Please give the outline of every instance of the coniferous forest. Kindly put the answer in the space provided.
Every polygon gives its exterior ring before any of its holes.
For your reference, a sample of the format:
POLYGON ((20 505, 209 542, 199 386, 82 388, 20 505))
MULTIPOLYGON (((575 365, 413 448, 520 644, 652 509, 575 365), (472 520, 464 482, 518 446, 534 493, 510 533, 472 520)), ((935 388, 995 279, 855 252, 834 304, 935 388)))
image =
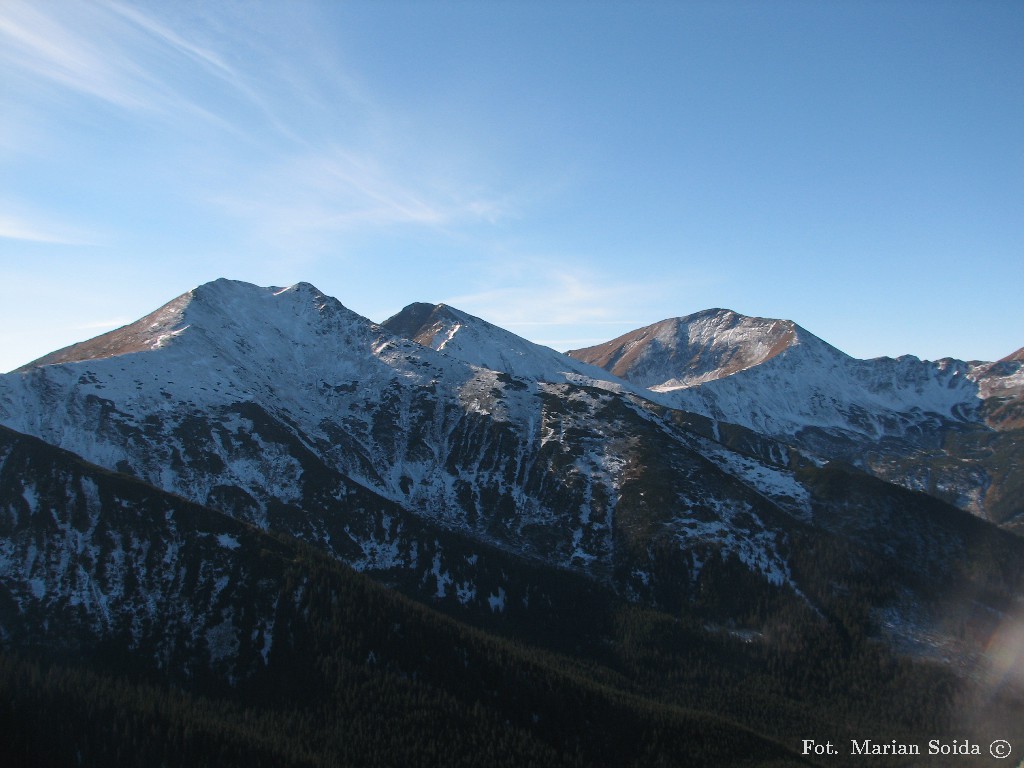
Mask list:
MULTIPOLYGON (((0 594, 0 617, 7 630, 0 656, 0 741, 8 766, 692 766, 857 765, 865 757, 848 754, 853 739, 926 745, 934 738, 988 745, 994 739, 1024 739, 1024 695, 1007 669, 966 673, 939 655, 894 647, 877 607, 898 598, 897 585, 918 581, 917 592, 953 633, 975 642, 989 629, 943 595, 970 593, 1009 610, 1021 584, 1021 540, 930 499, 836 468, 803 468, 804 482, 824 499, 835 497, 881 507, 857 523, 863 531, 793 532, 791 566, 805 593, 756 578, 733 555, 713 555, 692 580, 674 548, 652 549, 653 567, 644 599, 626 599, 609 585, 475 543, 458 556, 458 540, 446 543, 458 558, 472 553, 499 571, 511 591, 528 584, 503 610, 482 610, 453 599, 424 599, 424 584, 397 573, 389 586, 351 569, 315 547, 279 533, 268 533, 8 430, 2 433, 4 533, 23 553, 63 569, 64 579, 77 590, 46 608, 20 609, 9 586, 0 594), (136 608, 110 615, 102 633, 82 609, 80 597, 95 587, 136 608), (929 522, 931 556, 911 556, 921 537, 902 533, 918 517, 929 522), (24 478, 31 468, 38 507, 51 512, 26 515, 24 478), (841 745, 839 755, 805 754, 804 740, 841 745), (131 541, 132 568, 114 571, 121 552, 113 544, 131 541), (899 518, 887 518, 878 485, 898 502, 899 518), (901 558, 878 552, 871 544, 883 535, 901 558), (98 544, 67 545, 89 530, 98 544), (954 540, 961 555, 950 561, 942 553, 954 540), (202 625, 201 610, 227 622, 202 625), (149 621, 144 606, 166 599, 149 621), (227 624, 236 639, 220 645, 227 624)), ((929 765, 979 765, 990 757, 929 756, 929 765)), ((872 765, 918 765, 914 757, 872 757, 872 765)))
MULTIPOLYGON (((764 594, 763 606, 775 601, 755 643, 744 631, 711 627, 698 609, 679 615, 638 608, 608 597, 606 610, 593 610, 598 601, 552 613, 544 638, 517 622, 460 620, 414 602, 294 542, 277 542, 277 552, 293 559, 265 564, 279 575, 282 596, 303 582, 302 596, 279 614, 282 637, 262 670, 242 682, 211 674, 179 678, 149 667, 116 639, 74 655, 27 649, 4 653, 0 667, 0 721, 9 765, 240 766, 548 766, 801 765, 815 762, 799 753, 804 737, 844 744, 865 737, 923 744, 935 734, 956 734, 960 740, 1006 738, 1020 728, 1021 692, 995 691, 987 701, 944 666, 898 658, 875 640, 856 601, 844 601, 833 615, 819 616, 795 602, 764 594)), ((915 765, 905 758, 874 758, 875 764, 915 765)), ((840 754, 831 764, 854 764, 857 759, 840 754)))

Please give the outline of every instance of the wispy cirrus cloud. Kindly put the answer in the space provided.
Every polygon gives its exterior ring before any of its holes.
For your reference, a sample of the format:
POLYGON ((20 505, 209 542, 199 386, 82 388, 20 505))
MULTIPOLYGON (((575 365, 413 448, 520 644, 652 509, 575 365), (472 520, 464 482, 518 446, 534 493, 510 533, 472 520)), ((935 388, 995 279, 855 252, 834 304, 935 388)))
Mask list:
POLYGON ((171 54, 192 63, 211 79, 219 82, 235 97, 250 104, 258 110, 269 125, 291 140, 301 143, 302 139, 283 119, 268 97, 260 91, 256 84, 266 80, 254 72, 246 72, 228 62, 225 56, 211 47, 190 39, 159 20, 136 9, 118 2, 108 2, 106 7, 113 13, 132 24, 136 30, 148 35, 171 54))
POLYGON ((479 291, 444 298, 444 302, 477 315, 539 343, 559 349, 585 346, 601 342, 632 329, 680 313, 679 300, 697 296, 703 288, 717 281, 710 275, 658 274, 626 280, 606 269, 588 264, 582 259, 532 257, 493 262, 481 279, 489 286, 479 291))
POLYGON ((386 228, 410 226, 442 231, 471 222, 496 223, 515 214, 511 202, 475 189, 464 190, 438 187, 428 178, 411 173, 401 174, 394 171, 378 156, 337 147, 293 155, 249 172, 245 178, 211 196, 210 201, 232 215, 250 222, 261 238, 270 238, 295 246, 312 247, 329 242, 337 235, 363 228, 386 228))
MULTIPOLYGON (((35 4, 19 0, 6 0, 0 4, 0 72, 29 83, 62 88, 67 95, 94 99, 122 110, 128 119, 140 115, 158 119, 173 130, 186 129, 193 137, 201 126, 207 126, 248 142, 258 142, 258 133, 269 127, 288 140, 301 143, 301 139, 282 117, 288 110, 272 103, 259 89, 261 62, 250 72, 229 64, 228 57, 196 39, 196 28, 180 31, 139 9, 115 2, 35 4)), ((59 102, 52 98, 47 107, 60 108, 59 102)))
POLYGON ((223 121, 178 86, 181 81, 180 62, 151 44, 155 38, 179 56, 203 65, 209 72, 224 72, 214 56, 177 38, 171 33, 158 34, 159 26, 139 13, 121 6, 107 3, 53 4, 28 3, 23 0, 6 0, 0 6, 0 61, 7 70, 40 82, 61 86, 71 93, 96 99, 131 112, 149 112, 176 116, 203 117, 217 123, 223 121))
POLYGON ((406 118, 394 122, 350 73, 337 70, 337 60, 318 55, 318 42, 309 39, 309 52, 289 50, 288 66, 278 66, 281 41, 269 38, 257 44, 234 25, 227 10, 204 8, 186 21, 160 6, 145 10, 116 1, 52 5, 10 0, 0 4, 0 64, 6 71, 123 109, 127 121, 139 116, 162 121, 161 153, 184 155, 199 171, 186 181, 193 187, 178 194, 208 204, 208 215, 238 222, 265 242, 297 245, 324 242, 353 230, 401 225, 440 229, 470 222, 493 224, 505 218, 511 209, 509 202, 485 191, 487 185, 456 178, 439 180, 417 165, 416 157, 432 152, 409 133, 406 118))
MULTIPOLYGON (((126 108, 138 108, 146 103, 138 94, 137 80, 143 73, 131 69, 125 62, 104 52, 98 42, 90 40, 81 27, 58 19, 45 11, 46 7, 17 0, 0 3, 0 34, 6 43, 0 48, 0 55, 6 66, 17 69, 39 78, 126 108)), ((75 14, 91 28, 95 28, 94 21, 87 16, 75 14)))
POLYGON ((46 220, 42 218, 5 213, 0 213, 0 239, 59 245, 81 246, 97 244, 99 238, 81 230, 61 223, 46 220))

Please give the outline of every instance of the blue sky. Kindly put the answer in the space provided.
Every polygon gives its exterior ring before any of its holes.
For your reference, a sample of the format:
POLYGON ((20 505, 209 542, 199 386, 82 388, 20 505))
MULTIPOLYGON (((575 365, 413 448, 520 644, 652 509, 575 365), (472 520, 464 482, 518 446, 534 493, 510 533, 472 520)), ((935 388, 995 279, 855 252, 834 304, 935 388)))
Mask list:
POLYGON ((446 302, 560 350, 597 343, 642 325, 712 307, 794 320, 850 354, 995 359, 1024 346, 1024 2, 497 2, 104 2, 3 0, 0 17, 0 371, 133 320, 198 284, 223 276, 271 286, 308 281, 377 322, 413 301, 446 302))

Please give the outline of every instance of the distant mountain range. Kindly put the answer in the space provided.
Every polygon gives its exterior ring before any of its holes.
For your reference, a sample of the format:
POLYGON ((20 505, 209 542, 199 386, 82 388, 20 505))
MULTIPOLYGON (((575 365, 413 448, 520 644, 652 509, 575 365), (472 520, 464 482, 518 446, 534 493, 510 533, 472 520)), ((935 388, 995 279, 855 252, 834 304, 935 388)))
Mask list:
POLYGON ((1024 531, 1024 498, 1020 467, 1024 466, 1024 352, 1019 350, 996 363, 947 359, 931 362, 910 356, 861 360, 848 356, 791 321, 749 317, 718 308, 640 328, 601 345, 559 354, 446 305, 413 304, 382 324, 392 332, 474 365, 540 381, 576 382, 633 393, 657 403, 749 429, 785 444, 820 462, 839 459, 889 481, 930 494, 1008 528, 1024 531), (578 366, 565 357, 590 365, 578 366))
MULTIPOLYGON (((995 363, 850 358, 794 323, 711 310, 642 328, 596 347, 560 354, 447 305, 413 304, 378 326, 307 283, 273 289, 221 279, 198 287, 129 326, 52 353, 0 379, 0 636, 6 649, 92 657, 113 646, 162 679, 238 689, 301 662, 298 608, 304 601, 302 562, 319 575, 345 565, 429 607, 431 628, 453 619, 482 629, 499 650, 510 638, 604 671, 581 687, 563 677, 549 685, 577 696, 595 681, 646 701, 614 705, 630 712, 695 700, 701 711, 758 734, 752 744, 781 743, 776 764, 801 764, 799 729, 892 725, 871 695, 843 694, 842 714, 810 714, 782 692, 800 679, 790 655, 800 647, 819 676, 803 683, 809 696, 823 696, 826 658, 839 654, 835 676, 864 674, 883 692, 896 666, 908 664, 907 716, 892 739, 954 722, 953 709, 927 703, 930 685, 946 685, 966 702, 992 671, 994 641, 1022 607, 1024 560, 1024 350, 995 363), (741 706, 741 667, 774 658, 764 679, 766 707, 793 708, 785 726, 741 706), (713 701, 695 681, 698 669, 719 669, 724 693, 713 701), (689 661, 679 658, 678 631, 694 650, 689 661)), ((431 668, 409 639, 388 641, 405 674, 432 669, 432 687, 471 709, 480 692, 431 668)), ((485 719, 519 721, 548 757, 582 755, 557 735, 538 736, 520 706, 507 703, 497 682, 485 719)), ((1024 715, 1016 682, 985 706, 1024 715)), ((360 665, 387 653, 360 646, 360 665)), ((658 764, 656 751, 633 764, 658 764)))
POLYGON ((661 403, 753 429, 775 438, 823 461, 840 459, 904 487, 925 491, 982 517, 1020 531, 1024 530, 1024 497, 1020 473, 1024 462, 1024 367, 1020 350, 996 363, 943 359, 932 363, 910 356, 864 360, 853 359, 790 321, 745 317, 726 310, 710 310, 648 326, 596 347, 570 351, 569 356, 604 368, 624 379, 661 395, 661 403))

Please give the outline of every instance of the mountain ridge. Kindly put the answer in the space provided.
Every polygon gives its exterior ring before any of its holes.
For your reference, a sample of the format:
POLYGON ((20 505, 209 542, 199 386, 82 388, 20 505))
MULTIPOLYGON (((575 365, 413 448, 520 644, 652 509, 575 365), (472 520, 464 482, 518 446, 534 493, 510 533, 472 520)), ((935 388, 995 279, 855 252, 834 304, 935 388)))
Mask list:
MULTIPOLYGON (((645 389, 556 352, 446 305, 414 304, 378 326, 305 282, 282 290, 220 279, 190 291, 134 324, 62 351, 53 360, 0 378, 0 422, 207 505, 211 503, 262 527, 288 524, 296 535, 313 537, 350 562, 415 566, 412 545, 393 525, 330 530, 307 507, 344 509, 343 499, 361 498, 395 521, 408 512, 526 556, 538 556, 606 578, 614 571, 623 543, 613 511, 627 499, 633 463, 658 464, 649 449, 635 442, 639 432, 682 465, 701 468, 693 480, 676 480, 662 526, 687 547, 722 547, 779 585, 791 580, 777 544, 770 543, 773 515, 810 520, 810 498, 791 473, 804 462, 858 457, 876 427, 890 430, 886 467, 925 446, 933 451, 948 424, 978 427, 951 406, 945 422, 924 410, 888 415, 868 401, 857 433, 847 427, 829 433, 837 418, 818 426, 796 414, 800 430, 772 429, 763 422, 734 418, 720 390, 767 376, 767 386, 733 394, 733 402, 773 408, 773 398, 790 397, 809 349, 819 373, 853 360, 793 324, 711 310, 689 316, 702 325, 695 337, 713 346, 716 326, 739 330, 726 339, 726 346, 753 341, 760 362, 694 386, 645 389), (756 497, 769 504, 744 531, 729 522, 756 497), (717 522, 694 524, 685 509, 709 508, 717 522), (562 518, 566 499, 579 498, 580 510, 562 518), (551 484, 551 461, 558 462, 560 486, 551 484), (503 523, 482 518, 505 508, 503 523), (320 477, 316 486, 294 478, 320 477), (767 344, 750 329, 768 334, 767 344)), ((932 368, 914 358, 886 363, 916 371, 903 392, 912 396, 917 386, 937 389, 932 368)), ((950 364, 937 386, 957 405, 961 390, 973 386, 958 364, 950 364)), ((680 341, 682 324, 675 322, 661 340, 680 341)), ((690 552, 695 573, 707 555, 690 552)), ((619 583, 627 591, 640 588, 634 579, 619 583)), ((716 357, 732 366, 734 354, 716 357)))
POLYGON ((618 390, 631 389, 628 383, 598 367, 576 360, 553 349, 532 342, 476 316, 445 304, 413 303, 380 324, 397 335, 472 365, 527 379, 552 383, 577 383, 618 390))
POLYGON ((1017 432, 1024 424, 1024 366, 1012 355, 998 362, 963 361, 947 358, 929 362, 910 355, 862 360, 850 357, 794 323, 739 316, 727 310, 712 310, 656 323, 598 346, 568 352, 575 357, 597 363, 648 389, 665 404, 759 432, 823 460, 838 458, 905 487, 925 490, 974 513, 1024 530, 1024 506, 1002 490, 1018 486, 1013 456, 1022 442, 1017 432), (718 336, 707 333, 709 319, 727 332, 718 336), (728 335, 733 327, 743 327, 746 333, 728 335), (941 464, 945 478, 934 472, 941 464))
MULTIPOLYGON (((734 424, 823 461, 836 457, 904 486, 931 492, 978 515, 1024 529, 1024 510, 1004 488, 1015 486, 1012 455, 1021 442, 1015 432, 1024 426, 1024 366, 1012 356, 992 364, 948 359, 932 362, 912 357, 853 359, 791 321, 746 317, 730 310, 714 309, 656 323, 599 346, 564 354, 528 341, 482 319, 446 305, 413 304, 379 325, 354 313, 310 284, 263 288, 223 279, 195 288, 133 324, 48 355, 18 370, 21 374, 63 362, 83 362, 179 345, 209 325, 215 335, 238 337, 235 348, 218 352, 216 361, 201 353, 179 363, 184 370, 161 387, 162 397, 187 402, 196 392, 173 380, 195 375, 201 365, 220 371, 204 388, 229 402, 239 390, 259 386, 266 399, 275 394, 264 365, 248 371, 250 352, 244 326, 262 323, 268 311, 279 326, 269 351, 281 364, 307 373, 298 390, 352 388, 357 380, 401 376, 424 382, 412 349, 430 349, 439 354, 431 362, 464 381, 487 369, 529 388, 545 383, 591 386, 710 418, 712 435, 722 433, 722 425, 734 424), (323 364, 324 351, 303 336, 304 318, 316 320, 311 338, 335 338, 332 359, 350 361, 345 372, 323 364), (958 462, 945 462, 947 478, 939 481, 930 469, 946 452, 959 457, 958 462), (368 359, 355 350, 371 348, 379 363, 367 367, 368 359), (643 372, 630 381, 630 363, 642 363, 643 372), (570 355, 605 361, 609 371, 570 355), (190 328, 192 314, 202 321, 190 328)), ((297 401, 281 405, 285 412, 312 408, 297 401)), ((136 379, 136 390, 145 392, 144 382, 136 379)))
MULTIPOLYGON (((564 687, 606 712, 590 683, 649 692, 657 705, 693 706, 798 742, 808 732, 874 722, 878 693, 913 679, 903 722, 916 735, 954 721, 936 686, 982 697, 1004 651, 998 640, 1015 623, 1024 584, 1024 540, 926 493, 893 484, 843 460, 843 450, 863 450, 863 433, 817 431, 777 437, 726 419, 720 388, 746 385, 734 402, 767 409, 773 389, 753 385, 799 376, 815 353, 841 373, 847 358, 776 326, 756 365, 689 387, 654 392, 449 307, 415 304, 379 326, 304 282, 285 289, 222 280, 199 287, 130 325, 0 380, 0 645, 59 649, 65 633, 155 668, 194 672, 212 685, 243 686, 292 642, 288 666, 312 682, 328 667, 418 674, 429 667, 443 691, 470 705, 494 700, 523 727, 547 732, 561 750, 559 730, 543 731, 564 699, 531 700, 532 686, 506 688, 494 666, 478 667, 468 646, 425 651, 404 639, 403 624, 337 607, 346 567, 451 617, 576 658, 588 685, 564 687), (854 685, 843 706, 864 708, 858 720, 794 702, 791 691, 811 686, 820 705, 834 701, 839 678, 854 685), (286 588, 245 598, 268 566, 286 588), (762 687, 753 713, 745 686, 753 673, 762 687), (347 638, 345 660, 330 656, 335 636, 347 638), (202 611, 188 615, 190 583, 202 611), (376 628, 372 645, 361 633, 365 618, 376 628), (174 499, 197 512, 188 526, 174 499), (318 642, 332 661, 308 652, 318 642), (342 634, 322 634, 324 618, 342 634)), ((889 437, 873 443, 900 472, 922 467, 944 477, 966 454, 1018 446, 1013 429, 998 431, 976 420, 993 414, 911 412, 894 414, 889 437)), ((939 372, 911 360, 890 364, 909 373, 899 391, 875 393, 888 404, 952 380, 952 401, 969 389, 963 367, 950 363, 939 372)), ((1012 450, 992 487, 1015 504, 1012 450)), ((997 707, 1023 722, 1012 685, 997 707)), ((535 679, 529 652, 512 663, 513 674, 535 679)), ((636 765, 656 764, 662 753, 653 744, 636 765)), ((878 368, 870 381, 892 384, 894 371, 878 368)), ((613 695, 619 712, 648 707, 613 695)), ((997 364, 1000 381, 1016 376, 1013 362, 997 364)), ((865 415, 864 434, 884 416, 876 410, 865 415)), ((971 465, 998 475, 982 456, 971 465)))
POLYGON ((789 321, 744 316, 730 310, 718 308, 705 310, 678 318, 670 318, 630 332, 603 344, 587 348, 567 351, 568 356, 600 366, 620 377, 649 388, 666 389, 686 387, 724 376, 766 362, 797 341, 800 327, 789 321))

